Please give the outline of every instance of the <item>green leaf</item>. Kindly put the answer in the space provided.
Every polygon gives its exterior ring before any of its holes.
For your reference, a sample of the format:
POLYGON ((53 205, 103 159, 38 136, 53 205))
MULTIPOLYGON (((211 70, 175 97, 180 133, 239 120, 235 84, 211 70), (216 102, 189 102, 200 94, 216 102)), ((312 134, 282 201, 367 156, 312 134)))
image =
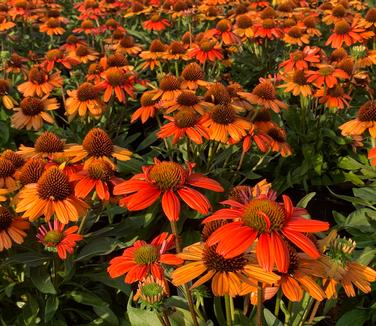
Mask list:
POLYGON ((363 251, 361 255, 357 258, 357 262, 358 262, 361 264, 366 265, 370 264, 376 255, 376 248, 366 247, 363 251))
POLYGON ((226 320, 224 315, 223 310, 221 303, 221 298, 219 297, 214 297, 214 304, 213 309, 214 307, 214 313, 219 325, 226 325, 226 320))
POLYGON ((277 318, 271 311, 266 308, 263 309, 264 315, 264 317, 267 325, 270 326, 283 326, 283 323, 279 320, 277 318))
POLYGON ((103 237, 101 238, 95 238, 82 248, 77 257, 76 261, 79 261, 86 260, 92 257, 96 256, 107 255, 112 252, 119 247, 119 245, 115 239, 107 237, 103 237))
POLYGON ((16 254, 11 257, 6 259, 0 266, 0 267, 8 265, 17 264, 25 264, 29 266, 39 266, 46 262, 47 260, 51 259, 51 257, 43 254, 33 253, 19 253, 21 254, 16 254))
POLYGON ((376 203, 376 187, 364 187, 360 188, 353 188, 353 190, 354 196, 355 196, 362 199, 367 201, 370 203, 376 203))
POLYGON ((354 159, 348 156, 340 159, 338 163, 338 167, 339 167, 346 170, 358 170, 362 168, 365 168, 365 166, 354 159))
POLYGON ((298 202, 296 206, 302 208, 306 208, 308 204, 316 194, 316 192, 312 192, 306 195, 298 202))
POLYGON ((153 143, 157 141, 157 137, 155 132, 151 132, 139 145, 136 150, 136 152, 138 152, 148 147, 153 144, 153 143))
POLYGON ((9 126, 5 123, 1 121, 0 122, 0 135, 1 133, 0 141, 0 145, 6 145, 9 140, 9 126))
POLYGON ((56 294, 56 291, 51 281, 50 276, 44 268, 36 267, 38 268, 32 268, 30 269, 30 273, 31 281, 40 292, 48 294, 56 294))
POLYGON ((49 322, 54 316, 59 306, 59 300, 57 296, 51 295, 53 296, 48 296, 45 306, 44 317, 45 322, 49 322))
POLYGON ((40 309, 38 303, 31 294, 27 293, 27 299, 26 303, 23 307, 22 309, 22 313, 23 325, 36 325, 36 320, 40 309))
POLYGON ((158 318, 155 312, 153 312, 141 309, 137 309, 131 306, 131 301, 132 303, 133 296, 131 295, 128 301, 127 308, 127 314, 129 318, 130 322, 132 326, 140 326, 151 325, 156 326, 161 325, 161 323, 158 318))
POLYGON ((369 311, 362 309, 354 309, 347 312, 337 321, 336 326, 347 326, 352 325, 361 326, 365 324, 365 323, 369 318, 369 311))

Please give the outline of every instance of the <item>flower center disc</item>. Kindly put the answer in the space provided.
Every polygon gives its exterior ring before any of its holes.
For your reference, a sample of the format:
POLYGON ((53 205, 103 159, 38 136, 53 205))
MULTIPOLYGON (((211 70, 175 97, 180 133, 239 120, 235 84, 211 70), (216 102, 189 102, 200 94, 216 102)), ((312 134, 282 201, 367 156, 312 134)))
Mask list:
POLYGON ((39 180, 37 185, 38 193, 41 198, 47 200, 51 199, 52 200, 63 200, 70 196, 73 192, 73 187, 69 182, 69 178, 62 171, 57 168, 53 167, 45 171, 39 180))
POLYGON ((365 103, 360 107, 358 112, 357 117, 360 121, 376 121, 376 101, 374 100, 370 100, 365 103))
POLYGON ((21 101, 20 106, 21 108, 23 113, 28 116, 35 116, 39 114, 39 113, 43 111, 44 107, 43 101, 38 98, 34 97, 28 97, 26 98, 25 98, 21 101))
POLYGON ((182 110, 175 114, 175 124, 180 128, 184 128, 193 127, 196 123, 198 121, 198 117, 196 113, 194 111, 190 110, 182 110))
POLYGON ((300 28, 296 26, 292 27, 288 32, 288 35, 291 37, 296 38, 300 38, 302 36, 302 32, 300 28))
POLYGON ((376 8, 370 8, 367 13, 365 17, 366 21, 374 23, 375 21, 376 23, 376 8))
POLYGON ((0 206, 0 232, 8 229, 12 222, 13 217, 7 208, 0 206))
POLYGON ((39 179, 42 175, 46 164, 45 163, 42 159, 36 158, 31 158, 20 170, 20 172, 19 179, 22 185, 24 185, 32 183, 37 183, 39 179))
POLYGON ((175 41, 173 42, 172 42, 170 46, 170 50, 171 54, 182 54, 186 51, 184 46, 181 42, 175 41))
POLYGON ((216 105, 211 113, 211 117, 213 121, 219 124, 226 125, 228 125, 232 123, 236 120, 236 114, 234 110, 228 105, 216 105))
POLYGON ((180 87, 180 80, 176 77, 172 75, 167 75, 161 79, 160 84, 160 89, 163 91, 171 91, 178 90, 180 87))
POLYGON ((16 169, 13 163, 9 160, 5 158, 1 157, 0 158, 0 176, 1 178, 8 177, 12 176, 14 173, 16 169))
POLYGON ((63 237, 63 233, 56 230, 49 230, 44 237, 43 242, 48 245, 53 245, 53 246, 57 245, 61 241, 63 237))
POLYGON ((90 83, 84 82, 77 90, 77 98, 82 102, 96 99, 98 93, 95 87, 90 83))
POLYGON ((196 63, 190 63, 184 68, 182 72, 182 76, 185 80, 190 81, 204 80, 204 74, 202 68, 196 63))
POLYGON ((237 26, 242 29, 246 29, 252 26, 252 20, 248 15, 244 14, 239 16, 238 15, 237 22, 237 26))
POLYGON ((128 64, 126 57, 122 54, 120 53, 116 53, 114 54, 109 56, 107 60, 107 64, 111 67, 120 67, 124 66, 128 64))
POLYGON ((90 177, 94 179, 99 180, 106 182, 114 175, 114 172, 111 166, 107 161, 101 160, 97 160, 92 162, 88 168, 88 173, 90 177))
POLYGON ((307 83, 304 71, 299 70, 295 72, 293 76, 293 80, 296 84, 301 85, 306 85, 307 83))
POLYGON ((275 94, 275 90, 273 85, 269 82, 264 82, 259 84, 253 89, 252 93, 266 100, 273 100, 276 98, 275 94))
POLYGON ((4 158, 9 160, 14 164, 15 168, 19 168, 23 166, 25 162, 25 161, 22 157, 22 156, 11 150, 5 150, 2 154, 1 156, 4 158))
POLYGON ((244 255, 240 255, 230 259, 226 259, 221 255, 216 252, 216 246, 209 247, 205 247, 203 254, 203 259, 204 263, 208 269, 220 272, 234 272, 242 270, 246 264, 247 260, 244 255))
POLYGON ((253 228, 261 232, 268 230, 267 223, 264 217, 259 213, 262 212, 269 218, 270 222, 270 226, 269 230, 279 230, 284 224, 286 217, 286 213, 284 209, 277 203, 269 199, 252 199, 246 206, 244 210, 243 218, 245 225, 253 228))
POLYGON ((64 144, 63 143, 59 138, 58 136, 51 132, 47 131, 43 133, 37 138, 37 139, 34 146, 36 152, 41 153, 51 153, 62 152, 64 148, 64 144))
POLYGON ((187 91, 183 91, 177 98, 177 103, 184 106, 193 106, 199 103, 200 100, 199 99, 193 92, 187 91))
POLYGON ((211 51, 214 47, 216 42, 214 41, 213 41, 204 40, 200 42, 200 49, 205 52, 207 52, 211 51))
POLYGON ((115 67, 111 68, 110 67, 108 71, 107 72, 107 78, 110 85, 114 87, 123 85, 125 84, 127 80, 126 75, 124 72, 119 69, 115 67))
POLYGON ((86 46, 82 45, 79 45, 76 50, 76 55, 79 57, 84 57, 88 55, 89 54, 89 50, 86 46))
POLYGON ((350 25, 344 20, 340 21, 335 24, 334 32, 340 35, 342 35, 347 34, 351 29, 350 25))
POLYGON ((230 30, 231 28, 231 23, 230 21, 226 19, 224 19, 220 20, 217 24, 216 27, 219 31, 223 33, 230 30))
POLYGON ((148 106, 152 106, 156 104, 159 101, 157 100, 153 100, 153 98, 155 95, 156 94, 152 91, 147 91, 143 93, 140 100, 142 106, 144 107, 148 106))
POLYGON ((0 95, 2 96, 8 93, 9 91, 9 84, 6 80, 2 79, 0 79, 0 95))
POLYGON ((163 288, 159 285, 156 283, 149 283, 144 285, 143 285, 141 289, 142 293, 144 296, 152 298, 159 295, 163 294, 163 288))
POLYGON ((139 265, 147 264, 151 264, 159 260, 159 252, 157 247, 153 245, 149 244, 146 244, 142 246, 135 250, 134 254, 134 258, 135 262, 139 265))
POLYGON ((29 77, 30 81, 36 84, 43 84, 48 78, 45 72, 40 69, 36 67, 35 67, 31 69, 29 73, 29 77))
POLYGON ((94 25, 92 21, 90 20, 86 20, 81 23, 81 28, 84 29, 90 29, 94 28, 94 25))
POLYGON ((82 144, 84 149, 88 152, 90 156, 99 157, 105 156, 110 157, 113 152, 113 144, 110 138, 106 132, 102 129, 98 128, 93 128, 85 137, 82 144))
POLYGON ((210 102, 214 104, 226 104, 230 102, 231 98, 229 93, 227 89, 224 85, 220 83, 215 83, 217 84, 212 85, 205 94, 204 96, 204 100, 208 102, 210 102))
POLYGON ((52 61, 53 61, 64 58, 63 57, 63 52, 58 49, 55 49, 48 51, 46 55, 47 60, 52 61))
POLYGON ((124 36, 120 41, 120 43, 121 47, 126 48, 130 48, 134 46, 134 38, 131 36, 124 36))
POLYGON ((164 52, 165 50, 165 45, 159 40, 154 40, 150 45, 150 52, 164 52))
POLYGON ((55 18, 52 17, 51 19, 50 17, 46 23, 47 27, 51 28, 55 28, 60 27, 60 23, 59 19, 55 18))
POLYGON ((159 188, 163 191, 173 189, 178 186, 184 183, 186 178, 186 170, 177 163, 165 161, 155 165, 150 169, 149 174, 149 178, 156 183, 159 188))

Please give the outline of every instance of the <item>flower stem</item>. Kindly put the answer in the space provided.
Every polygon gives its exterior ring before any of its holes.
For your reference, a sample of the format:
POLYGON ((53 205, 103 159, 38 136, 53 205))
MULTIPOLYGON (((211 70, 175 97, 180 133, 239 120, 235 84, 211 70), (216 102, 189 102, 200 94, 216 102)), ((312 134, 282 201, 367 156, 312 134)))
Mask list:
POLYGON ((237 172, 238 171, 240 170, 244 160, 245 154, 247 152, 243 151, 242 152, 237 168, 237 172))
MULTIPOLYGON (((194 305, 192 296, 188 284, 184 284, 185 293, 187 298, 188 303, 190 312, 192 317, 192 319, 194 326, 199 326, 194 305)), ((176 252, 179 253, 182 251, 181 243, 180 239, 181 239, 178 232, 176 221, 170 221, 171 229, 175 237, 176 248, 176 252)))
POLYGON ((262 301, 263 295, 263 286, 262 282, 258 282, 257 293, 257 304, 256 321, 256 325, 258 326, 262 326, 262 321, 263 305, 262 301))
POLYGON ((229 295, 225 295, 224 297, 225 301, 226 321, 226 325, 228 326, 232 326, 232 321, 231 308, 230 297, 229 295))
POLYGON ((82 231, 84 227, 88 214, 87 212, 83 217, 80 223, 79 228, 77 233, 80 234, 82 234, 82 231))
POLYGON ((282 291, 280 291, 282 290, 278 291, 276 301, 274 313, 274 314, 278 319, 278 316, 280 308, 280 302, 282 298, 282 291))
POLYGON ((157 313, 157 316, 162 325, 163 326, 167 326, 165 321, 163 317, 160 313, 157 313))
POLYGON ((169 320, 168 314, 167 313, 165 309, 163 312, 163 314, 166 326, 171 326, 171 324, 169 320))
MULTIPOLYGON (((321 302, 316 300, 311 312, 309 319, 307 323, 308 324, 312 324, 314 319, 316 315, 321 302)), ((327 279, 323 287, 324 292, 325 292, 330 283, 330 281, 331 280, 327 279)))

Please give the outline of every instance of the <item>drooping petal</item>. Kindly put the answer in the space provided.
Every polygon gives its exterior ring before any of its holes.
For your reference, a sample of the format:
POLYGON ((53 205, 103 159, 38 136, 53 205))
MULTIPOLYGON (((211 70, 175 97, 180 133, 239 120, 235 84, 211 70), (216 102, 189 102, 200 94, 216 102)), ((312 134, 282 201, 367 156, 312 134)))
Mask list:
POLYGON ((301 233, 283 229, 282 232, 288 239, 312 258, 316 259, 320 257, 320 253, 315 245, 308 237, 301 233))
POLYGON ((168 190, 163 194, 162 199, 162 208, 167 217, 170 221, 176 221, 179 219, 180 211, 181 205, 180 207, 180 202, 177 196, 170 190, 168 190))

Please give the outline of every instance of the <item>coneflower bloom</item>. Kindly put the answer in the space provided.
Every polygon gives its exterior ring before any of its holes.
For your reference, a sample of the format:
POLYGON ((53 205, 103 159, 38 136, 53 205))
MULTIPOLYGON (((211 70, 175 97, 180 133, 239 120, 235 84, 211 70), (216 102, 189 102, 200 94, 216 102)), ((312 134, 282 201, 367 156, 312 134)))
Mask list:
POLYGON ((50 18, 42 24, 41 24, 39 28, 40 32, 45 33, 48 35, 52 36, 53 35, 63 35, 65 31, 65 29, 61 26, 62 24, 62 22, 57 18, 52 17, 50 18))
POLYGON ((298 26, 292 26, 284 35, 283 39, 285 43, 296 45, 303 46, 303 44, 308 44, 309 42, 309 37, 307 33, 306 35, 304 30, 298 26))
POLYGON ((364 18, 362 17, 358 23, 358 26, 368 29, 376 28, 376 9, 374 6, 373 8, 369 8, 364 18))
POLYGON ((141 107, 140 107, 132 114, 131 119, 131 123, 133 123, 137 120, 140 119, 143 125, 149 118, 154 118, 159 108, 158 104, 159 100, 155 100, 153 99, 156 94, 156 90, 148 90, 150 91, 145 91, 142 95, 140 101, 141 107))
POLYGON ((22 76, 26 77, 27 75, 27 68, 25 64, 25 63, 29 61, 27 58, 21 56, 16 53, 12 53, 5 66, 5 70, 7 73, 14 74, 22 74, 22 76))
POLYGON ((205 36, 209 38, 215 37, 220 38, 223 43, 227 45, 239 44, 239 40, 237 36, 232 30, 232 25, 230 20, 226 19, 221 19, 216 25, 216 27, 205 32, 205 36))
POLYGON ((272 18, 266 18, 268 19, 263 19, 261 23, 257 24, 255 24, 255 30, 254 37, 267 38, 272 40, 275 38, 281 38, 283 34, 282 29, 277 26, 276 21, 272 18))
POLYGON ((65 147, 64 142, 55 134, 53 132, 45 131, 37 138, 34 144, 34 147, 29 147, 21 145, 18 152, 16 152, 25 158, 38 157, 42 157, 53 158, 59 157, 63 154, 65 147))
POLYGON ((25 97, 34 96, 42 97, 44 95, 49 95, 54 88, 60 88, 63 84, 63 80, 61 76, 59 71, 51 75, 47 74, 45 70, 38 66, 35 66, 30 69, 28 76, 28 81, 23 83, 18 86, 18 89, 25 97))
POLYGON ((15 113, 13 114, 11 120, 13 128, 20 129, 26 128, 28 130, 34 129, 36 132, 42 128, 44 121, 52 125, 55 121, 54 117, 47 112, 55 110, 59 108, 59 104, 55 98, 48 98, 48 95, 42 98, 34 97, 27 97, 23 99, 20 103, 19 108, 14 108, 15 113))
POLYGON ((39 179, 42 175, 44 172, 46 167, 46 163, 44 159, 40 158, 30 158, 21 168, 17 170, 15 175, 16 179, 20 182, 22 186, 32 183, 37 183, 39 179))
POLYGON ((125 161, 130 160, 132 153, 128 150, 118 146, 114 145, 112 141, 108 135, 103 129, 99 128, 92 128, 88 133, 83 140, 82 145, 78 145, 74 144, 69 145, 65 152, 67 156, 71 157, 70 161, 73 163, 78 162, 86 158, 84 166, 85 170, 88 167, 92 160, 99 159, 103 159, 107 161, 115 168, 115 164, 111 161, 111 157, 115 158, 121 161, 125 161))
POLYGON ((72 69, 72 66, 81 63, 78 60, 64 54, 62 50, 58 49, 52 49, 47 52, 45 56, 45 59, 42 64, 45 68, 46 72, 50 72, 56 66, 54 65, 58 63, 68 69, 72 69))
POLYGON ((97 60, 98 54, 98 52, 97 52, 85 45, 80 44, 76 49, 75 49, 70 52, 69 53, 70 56, 76 60, 82 63, 86 64, 90 62, 90 61, 94 61, 97 60))
POLYGON ((317 64, 318 70, 312 71, 314 70, 309 70, 305 72, 308 82, 313 84, 318 87, 322 87, 324 85, 329 88, 333 87, 337 84, 339 79, 348 79, 349 75, 344 71, 342 69, 336 68, 331 65, 327 64, 317 64))
POLYGON ((166 58, 170 60, 188 60, 188 58, 186 54, 187 50, 187 49, 186 45, 181 42, 177 41, 173 41, 169 46, 167 50, 167 53, 166 58))
POLYGON ((159 279, 154 277, 154 276, 150 274, 146 277, 138 282, 138 287, 136 292, 133 298, 134 301, 141 301, 145 305, 149 305, 155 307, 162 303, 164 297, 169 296, 169 288, 166 279, 159 279))
POLYGON ((247 135, 243 138, 243 142, 242 147, 243 152, 248 152, 250 149, 253 143, 253 141, 261 152, 265 153, 271 148, 271 144, 274 140, 266 134, 261 130, 259 130, 255 127, 254 123, 251 128, 248 131, 247 135))
POLYGON ((361 135, 367 130, 368 130, 372 138, 376 138, 376 100, 369 100, 362 105, 359 109, 357 113, 357 117, 343 124, 338 128, 342 131, 342 135, 349 136, 354 136, 361 135))
POLYGON ((17 153, 12 150, 8 149, 1 154, 1 158, 2 157, 11 161, 15 167, 17 169, 21 168, 25 163, 25 161, 23 157, 17 153))
POLYGON ((164 116, 169 122, 161 127, 160 131, 156 135, 161 138, 173 137, 172 142, 174 144, 178 142, 182 138, 186 136, 187 137, 197 144, 202 144, 203 142, 202 137, 209 139, 209 136, 206 129, 202 124, 202 119, 194 110, 190 109, 182 109, 177 112, 173 117, 168 116, 164 116))
POLYGON ((142 48, 137 44, 135 42, 133 37, 129 35, 125 35, 122 39, 120 39, 118 43, 113 46, 114 50, 118 51, 122 53, 126 53, 130 55, 136 55, 142 51, 142 48))
POLYGON ((162 60, 166 54, 167 46, 164 44, 158 39, 151 41, 151 43, 148 51, 142 51, 139 55, 139 57, 143 59, 145 61, 140 66, 142 70, 149 68, 153 71, 156 66, 160 66, 160 60, 162 60))
POLYGON ((212 215, 204 220, 204 223, 216 220, 234 220, 222 226, 211 235, 207 242, 209 246, 219 244, 215 251, 227 258, 235 257, 247 251, 253 244, 256 239, 258 239, 256 246, 256 254, 259 264, 267 271, 272 271, 275 264, 279 272, 287 272, 289 264, 289 253, 286 241, 289 241, 313 258, 317 258, 321 255, 315 245, 304 233, 326 231, 329 227, 329 223, 315 220, 310 220, 302 217, 308 213, 305 209, 295 208, 288 196, 283 195, 283 203, 276 202, 274 193, 271 192, 266 195, 260 195, 250 199, 247 204, 233 200, 227 200, 221 203, 231 206, 229 208, 221 209, 217 211, 212 215))
POLYGON ((75 195, 79 198, 86 198, 94 189, 99 199, 103 201, 109 201, 110 197, 110 190, 113 186, 122 182, 123 180, 119 178, 115 177, 113 167, 109 162, 101 159, 91 161, 86 170, 84 169, 79 172, 75 174, 70 176, 70 181, 77 182, 74 188, 75 190, 75 195))
POLYGON ((336 85, 335 87, 328 89, 321 88, 315 93, 315 97, 319 97, 319 102, 323 104, 328 108, 333 108, 344 109, 345 107, 349 107, 349 102, 351 98, 345 91, 341 85, 336 85))
POLYGON ((244 39, 250 38, 254 36, 253 26, 253 22, 251 17, 250 16, 246 14, 241 14, 243 15, 239 15, 236 19, 236 23, 234 29, 234 33, 240 37, 244 39))
POLYGON ((0 15, 0 32, 6 31, 12 28, 17 25, 14 22, 10 21, 8 21, 6 16, 4 15, 0 15))
POLYGON ((300 26, 304 26, 306 29, 306 33, 310 36, 316 36, 320 37, 322 35, 320 29, 318 29, 318 25, 319 21, 317 16, 315 15, 310 14, 310 15, 304 18, 303 21, 297 23, 299 24, 296 25, 300 26))
POLYGON ((238 92, 238 95, 248 101, 252 104, 261 106, 267 108, 271 109, 276 112, 280 112, 280 109, 285 109, 289 106, 276 98, 276 91, 274 85, 268 80, 262 80, 259 84, 255 86, 251 93, 243 92, 238 92))
POLYGON ((99 63, 91 63, 88 68, 88 70, 86 76, 86 81, 91 82, 95 84, 99 84, 100 83, 102 79, 101 77, 104 70, 101 64, 99 63))
POLYGON ((26 231, 29 227, 29 222, 22 219, 23 218, 14 217, 12 213, 6 208, 0 205, 0 253, 5 249, 10 249, 14 242, 18 244, 23 243, 24 239, 27 235, 26 231))
POLYGON ((204 95, 204 101, 217 105, 219 104, 224 105, 230 104, 231 100, 231 97, 229 92, 227 88, 222 83, 218 82, 215 83, 209 86, 205 94, 204 95))
POLYGON ((200 65, 196 63, 191 63, 187 65, 186 65, 183 70, 181 74, 181 76, 183 79, 180 85, 181 89, 195 90, 199 87, 202 86, 205 87, 209 83, 204 80, 204 72, 200 65))
POLYGON ((75 248, 77 244, 77 242, 82 240, 84 236, 77 234, 78 226, 73 226, 66 228, 66 225, 61 223, 56 219, 54 219, 53 224, 49 221, 46 227, 44 224, 39 227, 38 232, 36 236, 39 242, 44 245, 46 250, 53 252, 57 252, 60 259, 64 260, 67 258, 67 254, 73 254, 75 248))
POLYGON ((282 158, 288 156, 292 154, 292 151, 290 146, 287 142, 287 137, 286 133, 283 129, 276 126, 274 126, 264 131, 271 141, 269 143, 270 147, 273 152, 277 152, 281 154, 282 158))
POLYGON ((176 99, 177 97, 181 92, 180 86, 181 82, 181 80, 177 77, 171 74, 168 74, 161 79, 159 83, 159 88, 156 92, 155 96, 153 97, 154 101, 158 99, 164 102, 167 101, 172 101, 176 99))
POLYGON ((5 108, 9 110, 13 108, 17 103, 15 99, 11 96, 9 95, 10 87, 8 80, 0 79, 0 96, 3 104, 5 108))
POLYGON ((16 168, 12 162, 12 161, 1 156, 0 159, 0 189, 5 188, 9 190, 9 191, 13 191, 17 188, 17 184, 15 180, 14 175, 16 171, 16 168))
POLYGON ((290 53, 290 56, 288 60, 284 61, 280 64, 280 67, 283 67, 286 72, 289 72, 295 70, 307 70, 309 66, 309 64, 315 63, 319 63, 320 61, 320 56, 319 54, 320 48, 316 47, 311 47, 305 46, 302 52, 300 50, 290 53))
POLYGON ((60 49, 69 53, 73 52, 81 45, 86 46, 87 44, 86 42, 78 38, 77 36, 73 35, 69 35, 66 39, 66 40, 64 44, 60 46, 60 49))
POLYGON ((19 200, 16 206, 16 213, 24 212, 22 217, 34 221, 43 215, 45 219, 48 222, 53 214, 59 220, 62 224, 66 224, 70 221, 76 221, 87 212, 88 206, 84 201, 75 197, 73 186, 68 177, 58 167, 51 167, 44 172, 37 183, 28 184, 24 186, 19 193, 19 200))
POLYGON ((355 18, 351 26, 347 21, 343 20, 338 21, 335 25, 333 34, 329 37, 325 44, 326 45, 330 45, 334 48, 340 48, 344 42, 348 47, 358 42, 361 42, 370 38, 374 36, 374 32, 370 31, 366 31, 364 28, 357 26, 357 21, 355 18))
POLYGON ((126 72, 118 67, 112 67, 108 69, 103 73, 104 82, 103 80, 97 87, 104 90, 104 96, 103 98, 105 102, 109 102, 114 93, 119 102, 125 103, 126 99, 126 94, 133 97, 134 96, 133 87, 135 80, 135 75, 130 72, 126 72))
POLYGON ((212 61, 212 62, 223 59, 223 55, 221 51, 221 47, 220 46, 216 40, 204 39, 199 42, 199 44, 194 43, 192 44, 192 48, 189 50, 187 54, 190 58, 198 60, 201 64, 205 63, 207 61, 212 61))
POLYGON ((243 137, 247 135, 247 131, 252 128, 252 123, 244 118, 238 115, 234 109, 228 104, 218 104, 209 112, 203 116, 202 120, 202 125, 206 128, 208 133, 211 140, 215 140, 224 143, 228 143, 231 141, 235 142, 239 142, 243 137))
POLYGON ((68 90, 67 93, 69 97, 66 100, 66 112, 69 117, 69 120, 72 120, 77 114, 81 117, 85 117, 88 112, 92 116, 95 118, 99 118, 103 113, 105 108, 104 103, 100 100, 99 95, 99 91, 97 87, 90 83, 86 82, 79 86, 77 90, 68 90))
POLYGON ((127 195, 119 201, 120 205, 126 206, 128 210, 133 211, 142 210, 152 205, 161 197, 162 208, 165 214, 170 221, 175 221, 179 219, 180 211, 180 201, 177 195, 192 209, 202 214, 207 214, 211 208, 211 204, 206 197, 192 187, 208 189, 217 192, 221 192, 224 190, 218 182, 198 173, 193 173, 192 169, 195 164, 187 163, 187 169, 177 163, 169 161, 160 161, 156 159, 154 165, 146 166, 143 167, 143 172, 134 176, 128 180, 114 187, 114 195, 127 195))
POLYGON ((170 26, 170 22, 166 19, 162 18, 159 14, 153 14, 148 21, 147 19, 143 24, 144 29, 148 30, 149 31, 161 31, 165 29, 169 26, 170 26))
POLYGON ((98 29, 93 21, 89 19, 86 19, 82 21, 79 28, 75 28, 73 31, 73 33, 84 33, 87 35, 91 34, 95 34, 99 32, 99 29, 98 29))
POLYGON ((182 253, 177 254, 178 257, 188 262, 171 273, 173 285, 179 286, 187 283, 197 278, 199 279, 191 285, 191 289, 195 288, 211 280, 211 287, 212 291, 215 296, 222 296, 227 295, 234 297, 240 294, 243 282, 252 284, 256 287, 258 281, 268 284, 276 283, 279 279, 278 275, 265 271, 256 264, 250 263, 249 255, 242 253, 239 255, 229 258, 225 258, 215 250, 215 246, 210 247, 203 243, 196 243, 185 248, 182 253))
POLYGON ((185 110, 193 110, 197 112, 202 115, 212 105, 205 102, 198 96, 194 92, 187 90, 182 90, 176 98, 170 101, 166 100, 161 102, 161 106, 166 110, 164 111, 168 114, 176 111, 185 110))
POLYGON ((306 97, 312 94, 312 91, 309 83, 305 75, 305 71, 301 70, 296 70, 298 71, 288 73, 287 75, 283 77, 286 83, 278 86, 278 87, 283 88, 284 88, 284 92, 288 93, 292 93, 295 96, 304 95, 302 96, 306 97))
POLYGON ((108 268, 107 271, 111 278, 115 278, 126 274, 125 278, 125 282, 130 284, 143 279, 151 274, 154 277, 160 280, 164 280, 164 270, 161 264, 172 265, 180 265, 184 261, 173 254, 165 253, 174 246, 174 236, 164 232, 152 240, 150 244, 142 240, 138 240, 130 247, 124 250, 122 255, 112 259, 108 268))

